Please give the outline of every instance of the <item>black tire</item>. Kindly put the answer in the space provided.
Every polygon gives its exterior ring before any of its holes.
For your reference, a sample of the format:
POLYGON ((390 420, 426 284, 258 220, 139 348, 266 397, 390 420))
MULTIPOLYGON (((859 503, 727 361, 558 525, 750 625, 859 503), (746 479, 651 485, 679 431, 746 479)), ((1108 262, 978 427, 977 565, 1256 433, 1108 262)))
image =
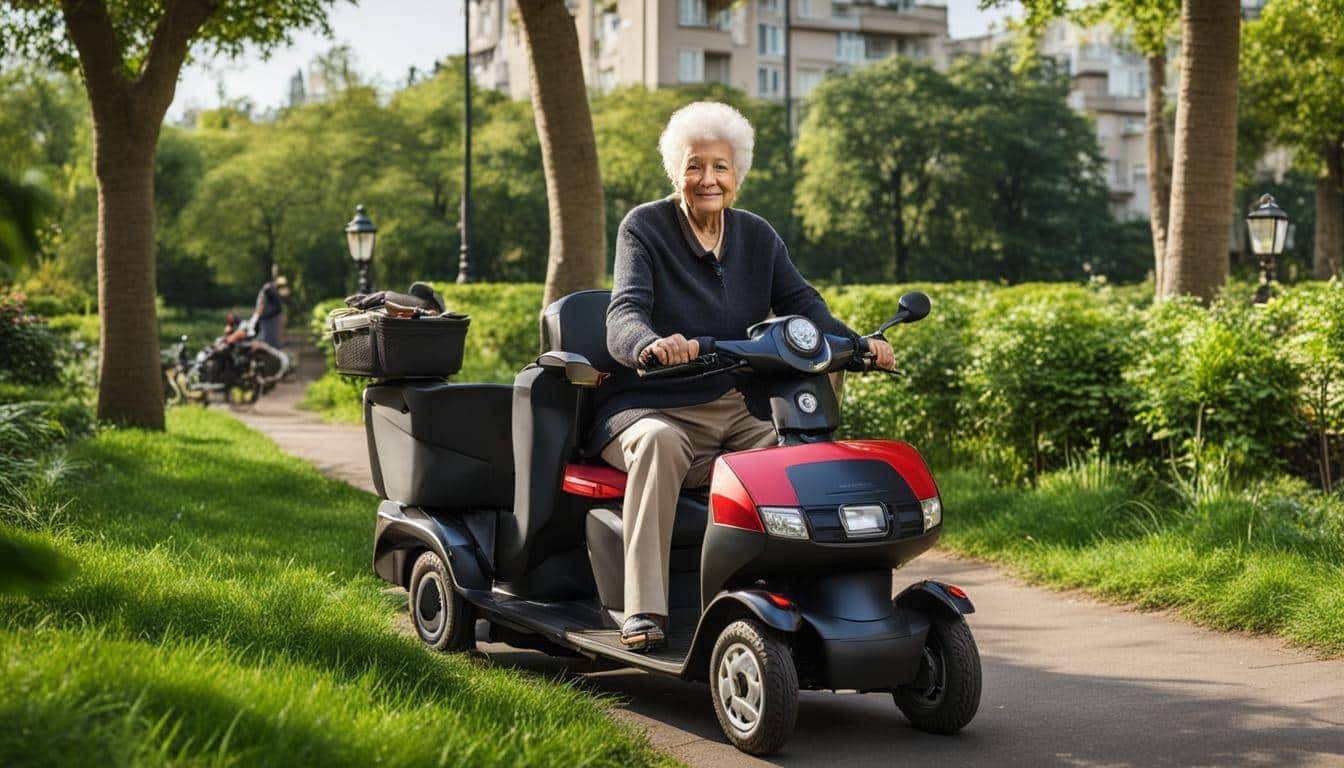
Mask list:
POLYGON ((938 614, 931 617, 931 626, 926 640, 919 678, 912 684, 893 692, 895 703, 912 725, 923 731, 944 735, 956 733, 972 721, 978 709, 982 687, 982 674, 979 653, 971 632, 963 617, 938 614))
POLYGON ((751 618, 730 623, 719 635, 712 654, 709 672, 710 691, 715 713, 724 733, 736 748, 751 755, 768 755, 778 750, 793 732, 797 718, 799 689, 796 669, 789 647, 781 637, 751 618), (752 702, 749 693, 759 689, 755 721, 743 716, 751 710, 738 711, 744 704, 749 708, 752 702), (745 653, 751 656, 743 665, 755 664, 742 670, 732 670, 732 660, 745 653), (734 708, 730 713, 724 698, 732 699, 734 708), (747 684, 754 671, 755 688, 747 684), (720 686, 725 678, 732 690, 720 686), (726 677, 720 674, 727 657, 725 669, 726 677), (745 722, 751 727, 744 729, 740 726, 745 722))
POLYGON ((475 645, 475 609, 452 588, 451 575, 438 556, 432 552, 425 552, 418 557, 413 567, 408 591, 408 611, 418 636, 431 649, 443 652, 459 652, 472 649, 475 645))

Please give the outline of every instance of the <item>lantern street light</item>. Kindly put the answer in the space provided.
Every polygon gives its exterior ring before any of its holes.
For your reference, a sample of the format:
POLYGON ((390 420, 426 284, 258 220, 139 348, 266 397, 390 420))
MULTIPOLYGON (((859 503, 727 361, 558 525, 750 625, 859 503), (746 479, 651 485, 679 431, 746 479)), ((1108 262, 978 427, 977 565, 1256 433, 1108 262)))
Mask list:
POLYGON ((1255 303, 1265 303, 1270 295, 1270 285, 1274 278, 1275 260, 1284 250, 1289 229, 1289 220, 1287 215, 1276 203, 1271 195, 1265 193, 1247 215, 1246 220, 1251 249, 1258 259, 1260 268, 1260 283, 1255 296, 1255 303))
POLYGON ((349 252, 359 272, 358 292, 363 293, 371 293, 372 287, 369 278, 369 272, 374 251, 377 229, 373 222, 366 215, 364 205, 356 205, 355 216, 345 227, 349 252))

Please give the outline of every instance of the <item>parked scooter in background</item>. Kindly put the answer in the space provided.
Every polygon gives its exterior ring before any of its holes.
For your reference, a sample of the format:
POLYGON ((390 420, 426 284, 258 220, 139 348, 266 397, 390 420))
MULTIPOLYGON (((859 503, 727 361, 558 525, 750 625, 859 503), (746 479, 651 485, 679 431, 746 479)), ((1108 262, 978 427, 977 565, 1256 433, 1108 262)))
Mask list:
POLYGON ((214 392, 220 394, 223 402, 234 404, 252 404, 293 371, 289 355, 257 338, 251 320, 226 325, 226 333, 191 357, 187 350, 188 337, 184 334, 177 344, 161 352, 165 400, 170 404, 197 402, 205 406, 214 392))

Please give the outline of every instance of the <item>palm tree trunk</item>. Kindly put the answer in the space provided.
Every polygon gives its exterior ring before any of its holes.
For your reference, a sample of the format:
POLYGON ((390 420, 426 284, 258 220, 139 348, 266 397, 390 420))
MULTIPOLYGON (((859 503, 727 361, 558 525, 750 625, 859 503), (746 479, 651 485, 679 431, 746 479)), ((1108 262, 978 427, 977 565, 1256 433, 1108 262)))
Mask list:
POLYGON ((1229 267, 1229 251, 1235 181, 1239 39, 1241 9, 1238 0, 1184 0, 1182 7, 1181 78, 1176 120, 1170 220, 1161 298, 1189 294, 1208 301, 1226 281, 1229 267))
POLYGON ((1171 156, 1167 139, 1164 115, 1165 107, 1166 58, 1164 53, 1147 56, 1148 72, 1148 83, 1146 123, 1150 223, 1154 256, 1154 274, 1156 295, 1162 295, 1164 278, 1171 189, 1171 156))
POLYGON ((597 287, 605 269, 604 201, 593 128, 584 81, 579 41, 575 24, 563 0, 519 0, 518 7, 528 47, 532 103, 546 178, 550 231, 550 244, 543 307, 573 291, 597 287))
POLYGON ((1325 151, 1325 173, 1317 179, 1313 268, 1314 278, 1321 280, 1327 280, 1340 274, 1341 264, 1344 264, 1344 143, 1337 142, 1325 151))

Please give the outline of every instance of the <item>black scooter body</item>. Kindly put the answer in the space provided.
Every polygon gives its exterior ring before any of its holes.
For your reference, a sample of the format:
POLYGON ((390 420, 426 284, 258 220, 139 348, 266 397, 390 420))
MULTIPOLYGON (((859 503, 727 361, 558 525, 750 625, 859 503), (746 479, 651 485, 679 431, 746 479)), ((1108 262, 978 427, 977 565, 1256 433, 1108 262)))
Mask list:
POLYGON ((746 392, 751 406, 772 413, 782 446, 720 456, 710 491, 683 491, 672 537, 669 642, 653 652, 633 652, 620 644, 624 574, 621 523, 623 476, 577 455, 586 420, 604 395, 601 370, 612 371, 616 384, 632 374, 609 359, 602 330, 608 293, 591 291, 571 295, 546 310, 542 344, 556 350, 522 371, 511 386, 402 381, 371 384, 364 392, 365 422, 375 484, 381 496, 374 539, 374 569, 383 580, 410 589, 417 558, 430 551, 447 567, 453 591, 490 623, 492 639, 562 655, 601 657, 650 671, 695 680, 709 680, 719 634, 739 619, 750 619, 787 640, 800 688, 895 692, 928 678, 926 648, 935 616, 955 620, 975 609, 959 589, 934 582, 915 583, 893 598, 891 572, 934 545, 941 532, 941 519, 929 526, 920 507, 937 489, 914 449, 887 441, 831 442, 840 409, 825 373, 858 355, 846 339, 826 339, 834 348, 808 356, 782 347, 782 328, 767 323, 752 330, 753 340, 721 343, 724 361, 759 373, 763 384, 746 392), (766 532, 756 510, 786 496, 806 519, 807 539, 788 539, 766 532), (845 506, 880 506, 886 529, 879 535, 849 536, 840 518, 845 506))

